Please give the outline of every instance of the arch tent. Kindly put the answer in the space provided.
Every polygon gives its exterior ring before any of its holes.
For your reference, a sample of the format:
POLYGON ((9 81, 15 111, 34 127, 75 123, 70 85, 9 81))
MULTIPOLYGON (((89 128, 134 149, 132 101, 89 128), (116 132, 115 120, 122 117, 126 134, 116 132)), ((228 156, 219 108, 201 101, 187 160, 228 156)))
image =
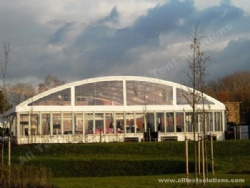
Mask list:
MULTIPOLYGON (((39 94, 21 103, 6 113, 10 120, 10 125, 13 138, 18 144, 37 143, 91 143, 95 142, 152 141, 159 141, 174 140, 183 141, 186 135, 190 139, 194 139, 192 120, 192 107, 188 102, 191 96, 189 96, 190 88, 176 83, 154 78, 127 76, 111 76, 86 79, 70 83, 60 86, 39 94)), ((198 101, 195 115, 196 123, 196 133, 208 135, 213 134, 217 140, 224 140, 225 118, 225 105, 204 93, 204 97, 198 101)))

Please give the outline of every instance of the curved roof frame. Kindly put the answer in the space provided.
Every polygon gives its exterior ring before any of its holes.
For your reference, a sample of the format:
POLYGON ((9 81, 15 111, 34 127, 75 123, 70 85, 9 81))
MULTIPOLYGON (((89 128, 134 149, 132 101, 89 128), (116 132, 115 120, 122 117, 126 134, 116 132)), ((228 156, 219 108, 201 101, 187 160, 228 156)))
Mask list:
MULTIPOLYGON (((168 86, 172 86, 175 97, 176 98, 176 92, 177 88, 188 92, 191 88, 189 88, 186 86, 176 83, 156 78, 152 78, 136 76, 108 76, 106 77, 100 77, 85 79, 82 80, 69 83, 56 87, 32 97, 25 101, 21 103, 6 113, 7 114, 9 114, 16 111, 26 111, 30 109, 30 105, 29 107, 28 104, 54 93, 61 91, 65 89, 71 88, 85 84, 98 82, 107 81, 142 81, 161 84, 168 86)), ((215 107, 215 109, 225 110, 225 105, 217 100, 205 94, 204 93, 204 97, 215 104, 210 105, 214 107, 215 107)), ((177 105, 181 108, 178 109, 180 109, 191 105, 177 105)), ((71 99, 71 106, 75 105, 71 99)), ((172 98, 175 100, 173 105, 176 105, 176 99, 172 98)), ((95 109, 92 107, 90 107, 91 110, 95 109)), ((50 107, 52 106, 47 106, 50 107)), ((61 107, 63 106, 58 106, 61 107)))

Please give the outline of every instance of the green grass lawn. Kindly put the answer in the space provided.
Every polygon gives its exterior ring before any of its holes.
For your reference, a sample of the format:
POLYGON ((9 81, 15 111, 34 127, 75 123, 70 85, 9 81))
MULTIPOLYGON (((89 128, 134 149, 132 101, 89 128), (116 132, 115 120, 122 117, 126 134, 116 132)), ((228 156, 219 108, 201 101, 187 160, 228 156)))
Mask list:
MULTIPOLYGON (((114 177, 94 177, 88 178, 84 177, 80 178, 54 178, 53 183, 61 188, 118 188, 158 188, 179 187, 195 187, 196 183, 191 183, 187 186, 183 181, 183 178, 185 178, 185 174, 173 174, 169 175, 145 176, 132 176, 120 177, 122 176, 114 177), (176 181, 181 181, 178 183, 167 183, 161 182, 161 179, 167 179, 171 181, 175 180, 176 181)), ((233 179, 240 180, 242 179, 246 182, 242 183, 211 183, 213 182, 206 183, 206 187, 230 187, 234 188, 239 187, 250 187, 250 175, 242 175, 222 174, 218 174, 215 176, 217 181, 222 181, 226 180, 230 181, 233 179)), ((209 181, 213 181, 211 175, 209 181)), ((198 187, 202 187, 200 182, 198 187)))
MULTIPOLYGON (((22 165, 41 165, 51 169, 54 175, 53 184, 63 188, 66 187, 90 187, 97 188, 102 187, 106 188, 121 187, 137 188, 152 187, 158 188, 163 187, 182 187, 186 185, 183 181, 180 183, 173 183, 159 182, 159 178, 173 179, 177 180, 185 177, 185 146, 184 142, 156 142, 152 143, 106 143, 84 144, 48 144, 15 146, 12 150, 12 162, 20 164, 21 160, 25 159, 22 165)), ((246 183, 207 183, 206 187, 250 187, 250 149, 250 140, 244 141, 222 141, 214 142, 215 177, 221 179, 244 179, 246 183)), ((189 149, 190 178, 193 178, 194 170, 193 143, 189 142, 189 149)), ((210 150, 208 146, 208 165, 210 170, 210 150)), ((189 187, 195 186, 194 182, 189 187)), ((212 178, 210 174, 208 178, 212 178)))

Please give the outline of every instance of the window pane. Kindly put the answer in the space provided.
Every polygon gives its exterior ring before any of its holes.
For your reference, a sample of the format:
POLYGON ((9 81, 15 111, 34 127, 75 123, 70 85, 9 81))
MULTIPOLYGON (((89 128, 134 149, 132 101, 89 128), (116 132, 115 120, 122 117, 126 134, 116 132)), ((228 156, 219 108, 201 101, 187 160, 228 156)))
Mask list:
POLYGON ((98 134, 103 134, 104 124, 103 118, 103 114, 101 113, 96 113, 95 116, 95 130, 96 128, 95 133, 98 134))
POLYGON ((174 113, 170 112, 172 113, 167 112, 169 113, 166 113, 167 123, 167 132, 174 132, 174 113))
POLYGON ((213 119, 212 112, 208 112, 210 113, 207 113, 206 119, 206 123, 207 131, 213 131, 213 119))
POLYGON ((135 131, 135 126, 134 117, 134 113, 127 113, 126 116, 126 133, 134 133, 135 131))
POLYGON ((72 134, 72 113, 64 113, 63 116, 63 122, 64 130, 64 134, 72 134))
POLYGON ((154 115, 153 113, 148 113, 146 114, 147 122, 147 126, 148 132, 154 132, 157 130, 155 130, 154 115))
POLYGON ((193 132, 192 119, 192 113, 188 112, 187 114, 186 112, 185 122, 186 120, 186 132, 193 132))
POLYGON ((82 105, 123 105, 123 85, 122 81, 105 81, 103 82, 91 83, 78 86, 75 87, 75 105, 81 106, 82 105))
POLYGON ((143 133, 144 131, 144 117, 142 113, 136 113, 136 118, 137 132, 139 133, 143 133))
MULTIPOLYGON (((193 98, 192 100, 192 95, 193 94, 189 93, 193 91, 188 92, 190 91, 186 91, 182 89, 177 88, 176 91, 176 95, 177 99, 176 100, 178 105, 192 104, 193 98)), ((204 96, 204 104, 214 104, 214 103, 210 101, 207 98, 206 100, 206 96, 204 96)), ((198 102, 198 104, 203 104, 202 97, 198 102)), ((200 95, 201 97, 201 92, 200 95)))
POLYGON ((105 131, 106 129, 106 134, 109 134, 114 133, 114 118, 112 117, 114 117, 113 113, 105 113, 106 127, 105 131))
POLYGON ((44 114, 42 114, 42 135, 50 135, 50 114, 48 113, 44 114))
POLYGON ((93 134, 94 129, 93 124, 93 113, 85 113, 85 119, 84 117, 85 121, 85 134, 93 134))
POLYGON ((176 115, 176 132, 183 132, 184 130, 184 117, 183 112, 177 112, 176 115))
POLYGON ((221 116, 221 112, 216 112, 214 113, 215 119, 215 131, 222 131, 222 127, 221 116))
POLYGON ((157 113, 157 125, 158 127, 157 128, 159 132, 165 132, 165 125, 164 127, 165 124, 164 113, 157 113))
POLYGON ((76 113, 75 116, 75 134, 83 134, 83 114, 81 113, 76 113))
POLYGON ((52 105, 57 106, 62 106, 71 105, 71 97, 70 88, 69 88, 61 91, 59 91, 44 97, 33 102, 29 104, 29 106, 34 105, 44 105, 48 106, 52 105))
POLYGON ((169 105, 173 104, 173 90, 171 86, 167 86, 162 84, 153 83, 141 81, 127 81, 126 83, 127 101, 127 105, 169 105))
POLYGON ((115 114, 116 120, 116 132, 119 133, 124 133, 124 113, 117 113, 115 114))
POLYGON ((61 114, 59 113, 53 113, 53 134, 57 134, 55 135, 61 134, 61 114))
POLYGON ((21 128, 20 135, 28 135, 28 131, 29 117, 27 114, 20 114, 20 124, 21 128))

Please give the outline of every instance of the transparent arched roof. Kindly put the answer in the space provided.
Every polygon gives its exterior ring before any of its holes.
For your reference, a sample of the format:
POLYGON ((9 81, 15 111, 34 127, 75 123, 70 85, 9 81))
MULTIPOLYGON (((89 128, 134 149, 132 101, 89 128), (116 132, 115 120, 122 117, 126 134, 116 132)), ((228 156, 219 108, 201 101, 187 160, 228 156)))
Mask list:
MULTIPOLYGON (((110 77, 103 77, 87 79, 74 82, 57 87, 37 95, 18 105, 15 109, 20 109, 23 107, 34 106, 48 107, 52 106, 61 108, 63 106, 87 107, 88 106, 130 106, 155 105, 159 106, 168 105, 168 106, 189 105, 184 94, 189 92, 187 87, 176 83, 154 78, 127 76, 112 76, 110 77)), ((205 103, 223 109, 226 107, 223 104, 211 97, 205 95, 205 103)))

